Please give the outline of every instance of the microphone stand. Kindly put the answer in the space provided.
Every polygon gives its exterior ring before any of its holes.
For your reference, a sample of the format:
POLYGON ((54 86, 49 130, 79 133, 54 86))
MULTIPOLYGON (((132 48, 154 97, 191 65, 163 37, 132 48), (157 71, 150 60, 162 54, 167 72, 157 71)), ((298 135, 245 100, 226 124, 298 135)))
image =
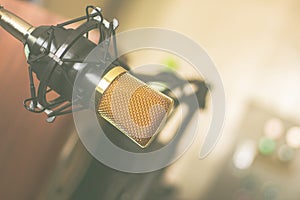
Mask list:
POLYGON ((0 26, 1 26, 8 32, 24 44, 30 39, 31 35, 35 28, 30 24, 24 20, 7 10, 5 9, 0 5, 0 26))

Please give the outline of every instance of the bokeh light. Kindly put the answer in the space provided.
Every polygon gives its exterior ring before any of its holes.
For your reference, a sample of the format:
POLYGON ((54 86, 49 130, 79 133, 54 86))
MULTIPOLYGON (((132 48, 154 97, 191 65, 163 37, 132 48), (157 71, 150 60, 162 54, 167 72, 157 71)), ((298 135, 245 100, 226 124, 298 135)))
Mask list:
POLYGON ((300 148, 300 127, 294 127, 290 128, 287 132, 286 137, 286 141, 289 146, 293 148, 298 148, 296 149, 300 148))
POLYGON ((284 126, 282 121, 280 119, 276 118, 271 118, 265 123, 264 128, 264 134, 268 137, 272 139, 276 139, 280 138, 283 134, 284 130, 284 126))

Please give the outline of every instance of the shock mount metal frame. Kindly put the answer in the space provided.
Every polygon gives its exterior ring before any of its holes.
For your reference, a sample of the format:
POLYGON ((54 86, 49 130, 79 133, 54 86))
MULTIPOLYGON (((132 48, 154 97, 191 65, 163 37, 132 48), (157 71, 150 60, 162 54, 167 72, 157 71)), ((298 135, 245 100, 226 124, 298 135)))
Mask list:
MULTIPOLYGON (((91 30, 98 28, 100 34, 98 44, 103 45, 103 49, 105 49, 103 57, 101 60, 105 63, 109 60, 107 58, 111 41, 113 38, 113 49, 115 58, 117 58, 117 48, 115 35, 115 31, 118 26, 118 21, 114 18, 112 22, 105 21, 101 12, 101 9, 93 6, 86 6, 86 15, 75 19, 73 19, 57 25, 57 27, 63 27, 85 20, 87 21, 80 26, 79 26, 74 33, 67 38, 65 43, 60 48, 59 46, 60 55, 54 54, 50 51, 54 36, 53 32, 55 32, 52 25, 48 31, 47 48, 41 48, 41 54, 32 59, 28 59, 29 67, 29 71, 30 91, 31 97, 24 100, 24 107, 31 112, 38 113, 45 112, 48 117, 47 122, 51 123, 58 116, 74 112, 85 108, 80 104, 72 106, 72 102, 60 96, 50 101, 47 100, 47 95, 53 90, 48 88, 48 84, 54 71, 58 66, 62 68, 62 72, 68 82, 72 84, 71 81, 63 68, 63 63, 87 63, 83 60, 73 59, 67 59, 63 57, 73 44, 75 44, 79 37, 84 36, 88 38, 91 30), (55 62, 50 63, 47 67, 47 72, 40 81, 37 92, 36 92, 34 81, 33 72, 31 64, 46 56, 51 57, 55 62), (92 13, 88 13, 90 9, 94 9, 92 13)), ((73 103, 77 102, 76 98, 73 103)))

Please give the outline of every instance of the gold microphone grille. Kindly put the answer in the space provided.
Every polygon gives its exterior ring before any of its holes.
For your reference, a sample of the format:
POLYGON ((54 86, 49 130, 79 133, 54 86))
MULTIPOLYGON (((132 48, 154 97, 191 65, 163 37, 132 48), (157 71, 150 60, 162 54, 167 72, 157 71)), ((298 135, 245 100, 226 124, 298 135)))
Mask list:
POLYGON ((150 143, 152 139, 166 119, 173 106, 173 100, 165 95, 151 88, 144 83, 127 73, 123 73, 114 80, 104 92, 99 102, 98 109, 99 114, 140 146, 144 148, 150 143))

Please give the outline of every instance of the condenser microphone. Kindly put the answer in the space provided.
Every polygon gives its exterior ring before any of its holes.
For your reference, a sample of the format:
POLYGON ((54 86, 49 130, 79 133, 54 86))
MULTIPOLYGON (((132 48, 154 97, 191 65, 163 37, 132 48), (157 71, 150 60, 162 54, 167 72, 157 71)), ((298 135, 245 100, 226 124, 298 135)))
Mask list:
MULTIPOLYGON (((32 96, 24 101, 25 108, 34 113, 45 112, 48 116, 48 121, 52 122, 57 116, 77 111, 72 104, 72 95, 75 80, 80 68, 82 70, 91 66, 84 61, 88 54, 98 45, 88 39, 89 32, 94 29, 99 29, 100 35, 99 41, 100 49, 100 62, 96 64, 103 68, 101 78, 95 89, 96 99, 92 101, 96 109, 98 116, 105 119, 141 147, 147 147, 163 125, 167 118, 173 107, 173 99, 147 85, 130 74, 128 66, 116 57, 117 52, 114 34, 119 22, 115 18, 111 23, 104 19, 100 9, 89 5, 86 10, 86 15, 55 26, 44 26, 34 27, 27 22, 0 6, 0 25, 13 36, 24 44, 29 68, 30 94, 32 96), (75 29, 66 28, 66 26, 86 19, 84 23, 75 29), (51 91, 55 91, 59 96, 49 101, 47 97, 51 91), (35 74, 39 81, 37 90, 34 81, 33 74, 35 74), (113 56, 109 49, 112 42, 115 56, 113 56), (112 60, 108 67, 105 67, 107 62, 112 60), (92 8, 94 10, 91 14, 87 11, 92 8)), ((78 110, 88 107, 91 103, 90 99, 83 98, 85 90, 79 91, 78 102, 78 110)))

